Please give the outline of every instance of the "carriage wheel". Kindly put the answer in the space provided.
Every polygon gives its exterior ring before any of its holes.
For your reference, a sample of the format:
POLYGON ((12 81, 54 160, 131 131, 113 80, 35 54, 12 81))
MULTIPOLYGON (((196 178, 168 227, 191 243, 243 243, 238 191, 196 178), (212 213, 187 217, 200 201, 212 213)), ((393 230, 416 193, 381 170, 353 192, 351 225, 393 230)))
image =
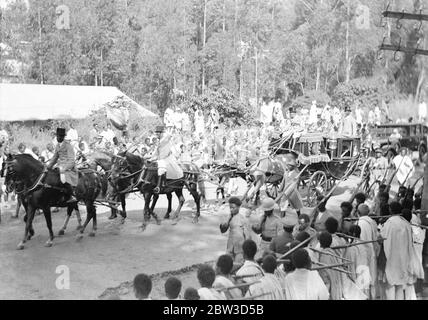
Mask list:
POLYGON ((317 203, 317 199, 318 193, 324 195, 326 195, 328 188, 328 180, 326 175, 325 172, 321 171, 316 171, 311 177, 308 183, 308 186, 307 203, 309 207, 315 206, 317 203))
POLYGON ((268 184, 266 185, 266 189, 265 191, 268 197, 273 198, 271 199, 276 199, 278 197, 279 191, 279 185, 275 184, 268 184))
POLYGON ((369 189, 371 186, 373 181, 371 173, 372 165, 374 161, 374 159, 372 158, 368 158, 370 159, 367 159, 361 169, 360 178, 361 180, 359 181, 364 181, 361 187, 363 192, 367 194, 370 190, 369 189))

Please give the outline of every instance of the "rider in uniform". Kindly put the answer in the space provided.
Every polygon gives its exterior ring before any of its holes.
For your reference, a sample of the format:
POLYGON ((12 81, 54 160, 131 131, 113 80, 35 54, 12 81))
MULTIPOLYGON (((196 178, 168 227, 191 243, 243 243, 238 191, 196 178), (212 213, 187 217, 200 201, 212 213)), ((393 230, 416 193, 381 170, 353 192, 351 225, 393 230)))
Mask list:
POLYGON ((46 170, 51 169, 56 165, 59 170, 61 178, 61 181, 66 189, 66 192, 69 197, 68 203, 72 203, 78 201, 75 197, 73 188, 77 187, 77 172, 75 172, 75 154, 73 146, 71 145, 69 141, 65 140, 66 132, 65 128, 57 128, 57 132, 56 135, 58 144, 56 146, 55 150, 54 155, 46 170))
POLYGON ((158 167, 158 180, 156 188, 154 190, 155 193, 160 193, 161 188, 164 186, 167 178, 166 175, 169 167, 171 169, 170 172, 175 174, 176 176, 169 178, 174 179, 179 179, 184 176, 183 172, 172 152, 173 147, 172 142, 172 136, 166 132, 163 136, 164 131, 164 127, 160 126, 156 128, 156 134, 158 135, 159 141, 155 155, 149 160, 153 161, 157 161, 158 167))

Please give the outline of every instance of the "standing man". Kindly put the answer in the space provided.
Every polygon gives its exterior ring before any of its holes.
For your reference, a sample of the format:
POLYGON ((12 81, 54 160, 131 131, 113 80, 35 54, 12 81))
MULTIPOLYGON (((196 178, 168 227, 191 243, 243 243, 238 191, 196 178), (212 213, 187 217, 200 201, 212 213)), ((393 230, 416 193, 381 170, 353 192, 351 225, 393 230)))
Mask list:
POLYGON ((78 149, 78 147, 79 139, 77 130, 74 127, 74 123, 72 122, 70 122, 69 127, 70 127, 65 138, 65 140, 66 140, 70 141, 71 145, 76 149, 78 149))
POLYGON ((293 228, 298 224, 297 216, 293 215, 288 215, 282 218, 283 228, 283 233, 274 238, 270 244, 269 249, 274 252, 280 254, 285 254, 289 249, 289 244, 294 240, 293 235, 293 228))
POLYGON ((386 291, 386 296, 387 300, 405 300, 416 299, 414 291, 414 284, 417 278, 424 278, 422 264, 418 262, 417 255, 413 241, 411 224, 401 215, 401 205, 395 202, 391 204, 391 213, 393 216, 386 221, 381 231, 382 237, 386 239, 384 242, 384 250, 386 258, 385 275, 387 284, 386 291))
POLYGON ((269 249, 272 239, 276 237, 281 233, 283 229, 283 225, 280 218, 273 213, 275 206, 275 201, 270 198, 266 198, 262 201, 261 208, 264 212, 264 214, 260 222, 252 227, 253 231, 261 235, 261 239, 259 251, 260 256, 263 256, 264 251, 269 249))
POLYGON ((387 158, 383 156, 382 148, 378 148, 375 150, 376 154, 376 158, 372 170, 374 178, 374 181, 378 181, 383 182, 386 170, 388 169, 389 165, 388 160, 387 158))
POLYGON ((403 147, 400 150, 400 154, 396 156, 393 160, 393 163, 396 169, 398 170, 396 175, 398 183, 403 186, 410 178, 413 174, 415 170, 413 163, 411 159, 408 155, 408 151, 407 148, 403 147))
POLYGON ((350 107, 346 107, 345 110, 345 117, 343 120, 340 132, 341 132, 342 135, 350 137, 354 137, 357 136, 357 124, 355 119, 352 115, 352 112, 350 107))
MULTIPOLYGON (((369 215, 370 211, 369 207, 365 204, 363 204, 358 207, 358 212, 360 217, 357 223, 361 230, 360 239, 363 241, 373 241, 378 240, 379 234, 377 224, 369 215)), ((363 245, 366 247, 369 254, 369 260, 370 282, 369 296, 373 301, 376 297, 376 290, 378 274, 377 273, 377 258, 380 252, 380 246, 378 242, 374 242, 363 245)))
POLYGON ((77 201, 74 195, 73 187, 77 187, 78 177, 77 173, 75 170, 75 156, 74 149, 69 142, 65 140, 66 132, 64 128, 57 128, 57 139, 58 143, 55 150, 53 158, 47 167, 46 171, 48 169, 52 169, 55 165, 59 168, 61 181, 66 188, 66 192, 69 197, 68 203, 72 203, 77 201))
POLYGON ((227 222, 220 225, 220 229, 221 233, 225 233, 229 228, 229 235, 227 245, 226 253, 233 257, 234 262, 239 263, 243 262, 243 256, 242 245, 246 239, 245 230, 245 217, 239 213, 240 209, 242 203, 240 199, 236 197, 230 197, 229 202, 230 212, 231 214, 227 222))

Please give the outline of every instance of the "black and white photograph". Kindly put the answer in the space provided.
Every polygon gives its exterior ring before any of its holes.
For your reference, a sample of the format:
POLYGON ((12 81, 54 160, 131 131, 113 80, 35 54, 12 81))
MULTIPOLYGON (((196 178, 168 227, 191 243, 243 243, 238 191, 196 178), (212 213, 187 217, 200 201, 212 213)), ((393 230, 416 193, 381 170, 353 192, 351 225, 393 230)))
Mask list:
POLYGON ((0 300, 140 300, 163 301, 159 317, 205 318, 217 315, 264 316, 269 310, 266 300, 428 300, 428 188, 423 187, 428 178, 428 0, 0 0, 0 300), (211 301, 206 307, 193 300, 211 301))

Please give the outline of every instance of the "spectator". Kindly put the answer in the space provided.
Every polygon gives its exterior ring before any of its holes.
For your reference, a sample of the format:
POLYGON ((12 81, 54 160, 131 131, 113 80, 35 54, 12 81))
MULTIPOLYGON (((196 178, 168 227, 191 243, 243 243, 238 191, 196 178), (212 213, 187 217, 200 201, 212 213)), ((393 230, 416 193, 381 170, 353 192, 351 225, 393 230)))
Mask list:
MULTIPOLYGON (((233 267, 233 258, 229 255, 221 255, 217 261, 216 268, 216 273, 217 275, 212 288, 219 289, 233 287, 234 285, 231 279, 231 274, 233 267)), ((233 289, 231 290, 225 291, 225 295, 230 299, 235 299, 242 298, 242 294, 241 290, 237 289, 233 289)))
POLYGON ((245 240, 242 246, 243 252, 243 256, 245 261, 244 264, 236 273, 237 276, 243 280, 241 281, 247 282, 247 283, 259 280, 264 274, 263 269, 253 260, 257 252, 257 246, 255 242, 251 240, 245 240))
POLYGON ((214 269, 208 265, 204 265, 199 268, 197 273, 197 277, 201 287, 198 291, 199 297, 200 295, 201 300, 227 300, 224 294, 220 292, 213 288, 213 284, 216 278, 214 269))
POLYGON ((291 258, 293 264, 296 269, 285 278, 285 295, 287 300, 328 300, 329 296, 328 290, 322 279, 317 271, 311 271, 311 260, 307 251, 303 249, 299 249, 293 253, 291 258))
POLYGON ((198 290, 194 289, 196 288, 187 288, 184 293, 184 300, 199 300, 201 299, 198 293, 198 290))
POLYGON ((139 300, 153 300, 150 298, 150 294, 152 290, 152 282, 149 276, 145 274, 138 274, 134 279, 133 285, 134 287, 134 291, 135 297, 139 300))
POLYGON ((180 280, 174 277, 169 277, 171 278, 168 278, 164 285, 166 297, 170 300, 180 300, 180 294, 182 286, 182 284, 180 280))
POLYGON ((248 291, 245 297, 255 297, 254 300, 285 300, 283 289, 279 280, 274 274, 277 267, 276 257, 268 255, 264 257, 262 266, 264 271, 264 275, 259 281, 259 283, 256 283, 250 286, 248 291))

